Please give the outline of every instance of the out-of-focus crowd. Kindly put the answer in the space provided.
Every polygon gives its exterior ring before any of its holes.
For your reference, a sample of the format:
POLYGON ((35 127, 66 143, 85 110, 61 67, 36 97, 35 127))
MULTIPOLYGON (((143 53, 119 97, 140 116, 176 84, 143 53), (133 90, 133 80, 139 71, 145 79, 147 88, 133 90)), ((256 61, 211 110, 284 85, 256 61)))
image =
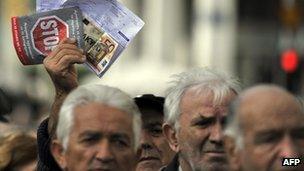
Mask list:
POLYGON ((287 170, 304 171, 304 113, 301 101, 285 89, 276 85, 268 84, 256 85, 243 90, 238 79, 211 68, 196 68, 174 75, 164 98, 150 94, 146 94, 133 98, 117 88, 103 85, 78 85, 78 76, 74 65, 86 62, 86 57, 84 51, 78 48, 74 39, 65 39, 45 58, 43 63, 55 87, 54 101, 49 116, 41 122, 37 130, 37 136, 19 131, 0 138, 0 170, 18 170, 22 171, 31 170, 61 170, 82 171, 86 170, 113 171, 282 171, 287 170))

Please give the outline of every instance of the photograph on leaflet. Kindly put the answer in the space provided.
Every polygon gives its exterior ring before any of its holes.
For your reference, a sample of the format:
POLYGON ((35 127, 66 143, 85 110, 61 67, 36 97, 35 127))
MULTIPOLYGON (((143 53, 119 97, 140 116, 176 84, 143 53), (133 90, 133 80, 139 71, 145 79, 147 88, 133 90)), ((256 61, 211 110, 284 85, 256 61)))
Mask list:
POLYGON ((95 71, 98 74, 100 74, 110 62, 111 58, 112 58, 114 53, 117 48, 118 44, 110 35, 106 33, 95 25, 95 24, 86 17, 83 21, 84 25, 84 36, 85 46, 84 50, 87 54, 87 63, 91 69, 95 71))

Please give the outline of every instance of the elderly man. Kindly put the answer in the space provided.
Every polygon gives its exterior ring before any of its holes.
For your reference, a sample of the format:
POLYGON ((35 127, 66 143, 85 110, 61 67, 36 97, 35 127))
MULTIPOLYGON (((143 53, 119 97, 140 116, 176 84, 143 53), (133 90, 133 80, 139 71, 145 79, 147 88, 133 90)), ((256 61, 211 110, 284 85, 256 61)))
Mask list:
POLYGON ((206 69, 198 69, 176 75, 176 79, 173 86, 168 89, 168 94, 165 101, 165 123, 163 126, 163 130, 166 137, 169 142, 171 148, 178 154, 165 170, 166 171, 224 171, 228 169, 227 160, 223 145, 223 139, 222 128, 226 118, 228 105, 236 95, 240 89, 237 80, 233 78, 227 77, 210 69, 204 68, 206 69))
POLYGON ((164 98, 162 97, 155 96, 151 94, 145 94, 141 96, 134 98, 135 102, 137 105, 141 113, 142 126, 139 147, 137 153, 137 160, 138 162, 136 167, 136 171, 159 171, 160 168, 168 164, 173 158, 175 154, 171 149, 163 134, 162 127, 164 114, 163 116, 163 110, 164 98))
POLYGON ((285 170, 300 171, 304 171, 304 115, 302 106, 294 96, 282 88, 272 85, 259 85, 248 89, 242 93, 240 95, 232 104, 228 121, 225 131, 226 136, 225 141, 226 148, 228 153, 231 165, 231 170, 254 171, 281 171, 285 170), (283 158, 299 158, 302 162, 296 166, 283 166, 283 158))
POLYGON ((57 140, 53 141, 51 150, 57 162, 63 170, 79 171, 90 170, 127 171, 135 170, 135 154, 139 141, 141 121, 138 109, 132 98, 118 89, 100 85, 88 85, 86 86, 78 87, 67 96, 59 112, 59 119, 56 132, 57 140))
MULTIPOLYGON (((50 76, 54 85, 56 91, 56 95, 49 119, 42 122, 38 130, 39 157, 38 170, 42 171, 55 170, 60 170, 60 168, 51 155, 49 149, 51 141, 56 141, 56 136, 55 132, 58 119, 58 113, 63 101, 70 92, 78 86, 77 75, 74 64, 77 63, 82 63, 86 60, 82 50, 77 48, 75 40, 71 39, 64 39, 59 45, 44 61, 44 65, 50 76)), ((163 122, 163 98, 150 95, 143 95, 145 96, 135 98, 135 101, 142 113, 141 118, 143 123, 141 132, 140 141, 137 151, 137 156, 136 163, 137 161, 136 171, 158 171, 163 166, 168 164, 174 154, 163 136, 161 126, 163 122)))

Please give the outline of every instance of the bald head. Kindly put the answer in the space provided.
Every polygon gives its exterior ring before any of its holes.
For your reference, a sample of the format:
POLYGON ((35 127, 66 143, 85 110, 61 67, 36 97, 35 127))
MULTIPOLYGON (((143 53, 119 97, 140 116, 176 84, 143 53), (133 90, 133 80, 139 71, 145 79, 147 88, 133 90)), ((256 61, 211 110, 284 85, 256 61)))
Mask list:
MULTIPOLYGON (((239 148, 241 161, 242 168, 244 171, 255 170, 265 171, 278 170, 282 169, 282 158, 304 157, 304 116, 301 103, 292 94, 280 87, 273 85, 259 85, 248 89, 241 93, 232 106, 231 117, 226 128, 225 133, 236 140, 235 143, 239 148)), ((299 169, 300 170, 304 169, 302 165, 299 169)))
POLYGON ((251 124, 258 124, 251 121, 255 120, 257 121, 266 119, 271 121, 271 118, 275 117, 279 117, 283 119, 287 119, 294 115, 303 115, 302 111, 302 107, 300 103, 292 94, 285 90, 277 86, 273 85, 259 85, 248 89, 241 93, 237 100, 238 106, 235 111, 239 118, 240 126, 244 129, 251 124))

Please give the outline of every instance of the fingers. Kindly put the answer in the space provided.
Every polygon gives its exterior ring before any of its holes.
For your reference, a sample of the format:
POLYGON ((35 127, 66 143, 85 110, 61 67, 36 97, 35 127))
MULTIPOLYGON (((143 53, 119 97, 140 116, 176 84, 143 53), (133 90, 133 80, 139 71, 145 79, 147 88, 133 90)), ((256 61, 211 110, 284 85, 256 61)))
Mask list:
POLYGON ((64 49, 60 50, 52 59, 49 60, 52 60, 57 63, 60 61, 61 61, 61 59, 67 56, 69 56, 74 55, 75 57, 82 58, 83 56, 83 54, 81 50, 77 49, 62 48, 64 49))
POLYGON ((74 38, 66 38, 62 40, 59 44, 59 45, 63 44, 67 44, 65 43, 70 44, 76 44, 76 39, 74 38))
POLYGON ((65 38, 65 39, 61 41, 57 47, 47 56, 47 58, 51 58, 59 60, 58 58, 62 56, 58 56, 58 53, 63 50, 66 49, 68 49, 78 51, 81 53, 82 53, 84 52, 80 50, 76 45, 76 41, 75 39, 65 38))
MULTIPOLYGON (((64 57, 69 57, 72 55, 74 55, 80 59, 82 59, 84 54, 83 50, 77 47, 75 43, 76 43, 75 39, 71 39, 67 38, 63 40, 62 40, 56 48, 46 57, 44 63, 45 61, 50 62, 52 62, 57 63, 62 60, 60 59, 64 57)), ((77 61, 81 61, 83 60, 79 60, 77 61)))
POLYGON ((80 51, 78 52, 83 53, 83 51, 79 49, 76 45, 72 44, 61 44, 59 45, 52 51, 50 55, 47 56, 47 58, 50 58, 57 59, 57 61, 60 56, 58 56, 58 53, 63 50, 68 49, 76 51, 80 51))
POLYGON ((84 55, 81 56, 81 57, 74 55, 68 54, 66 55, 62 58, 61 59, 59 63, 63 66, 68 66, 68 65, 77 63, 79 64, 84 63, 86 59, 84 55))

